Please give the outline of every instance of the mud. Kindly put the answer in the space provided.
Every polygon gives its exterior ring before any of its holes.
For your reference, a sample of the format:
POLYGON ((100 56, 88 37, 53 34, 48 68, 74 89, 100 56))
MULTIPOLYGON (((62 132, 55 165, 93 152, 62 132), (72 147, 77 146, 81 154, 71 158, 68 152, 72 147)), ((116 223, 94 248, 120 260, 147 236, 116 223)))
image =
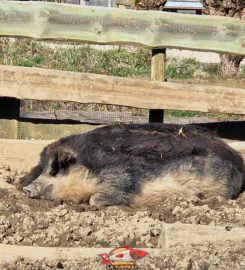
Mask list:
MULTIPOLYGON (((173 197, 165 199, 161 204, 148 208, 147 207, 134 209, 126 207, 110 207, 98 208, 85 205, 59 205, 49 201, 28 199, 14 185, 18 183, 18 179, 25 172, 13 171, 7 167, 0 167, 0 184, 9 183, 9 189, 0 188, 0 244, 44 246, 55 247, 116 247, 125 245, 142 248, 158 248, 159 238, 162 222, 172 223, 179 222, 191 224, 217 225, 226 227, 227 231, 235 227, 245 227, 245 194, 241 194, 237 200, 229 200, 219 197, 191 199, 189 198, 173 197)), ((245 269, 245 243, 236 241, 201 245, 181 246, 173 248, 167 252, 163 252, 162 256, 149 256, 139 263, 140 269, 220 269, 245 269)), ((50 262, 46 261, 30 262, 21 258, 12 264, 4 265, 0 263, 0 269, 99 269, 103 269, 98 260, 92 260, 84 259, 80 261, 56 261, 50 262)))

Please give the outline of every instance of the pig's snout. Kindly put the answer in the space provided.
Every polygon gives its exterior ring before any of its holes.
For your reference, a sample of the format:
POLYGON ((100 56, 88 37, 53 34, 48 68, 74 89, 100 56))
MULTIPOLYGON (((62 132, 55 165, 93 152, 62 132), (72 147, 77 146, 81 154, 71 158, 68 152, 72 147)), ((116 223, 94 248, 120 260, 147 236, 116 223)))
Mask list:
POLYGON ((27 186, 22 189, 25 194, 30 198, 39 199, 52 199, 52 195, 53 185, 42 180, 43 181, 37 181, 27 186))
POLYGON ((33 185, 29 185, 29 186, 23 188, 23 192, 30 198, 39 198, 40 196, 39 192, 37 190, 33 185))

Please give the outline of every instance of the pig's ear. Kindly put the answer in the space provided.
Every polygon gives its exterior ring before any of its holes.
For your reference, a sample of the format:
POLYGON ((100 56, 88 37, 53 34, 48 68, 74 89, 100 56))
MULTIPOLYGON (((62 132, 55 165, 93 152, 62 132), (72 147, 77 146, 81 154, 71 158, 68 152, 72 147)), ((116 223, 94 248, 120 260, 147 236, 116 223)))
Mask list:
POLYGON ((55 176, 59 171, 60 169, 64 169, 63 170, 68 168, 74 164, 76 163, 76 154, 68 149, 65 149, 61 147, 59 149, 55 149, 57 150, 53 153, 51 160, 52 158, 51 167, 51 175, 55 176))
POLYGON ((60 168, 65 169, 71 166, 76 163, 76 157, 75 153, 74 153, 71 151, 69 151, 65 149, 61 149, 57 154, 57 158, 60 168))

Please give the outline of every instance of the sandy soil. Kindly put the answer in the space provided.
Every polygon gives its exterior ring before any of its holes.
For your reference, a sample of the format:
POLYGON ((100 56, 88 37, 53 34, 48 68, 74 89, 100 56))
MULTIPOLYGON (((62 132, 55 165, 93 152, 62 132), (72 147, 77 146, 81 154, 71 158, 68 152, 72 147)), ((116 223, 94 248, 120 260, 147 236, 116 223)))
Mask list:
MULTIPOLYGON (((49 201, 33 200, 26 197, 11 184, 17 183, 23 172, 13 171, 9 168, 3 166, 0 170, 0 186, 6 186, 11 188, 0 188, 0 243, 4 244, 58 247, 116 247, 126 245, 142 248, 158 248, 159 237, 162 222, 172 223, 179 222, 192 224, 219 225, 226 227, 228 231, 234 227, 245 227, 245 193, 236 200, 229 200, 219 197, 215 197, 207 199, 192 199, 176 197, 168 198, 155 207, 134 209, 126 207, 108 207, 99 209, 85 205, 58 205, 49 201)), ((245 243, 232 241, 212 244, 181 246, 175 247, 159 256, 151 256, 151 254, 140 263, 140 269, 220 269, 245 269, 245 243)), ((30 262, 24 259, 20 259, 12 264, 0 265, 0 269, 99 269, 100 264, 99 260, 84 260, 71 262, 48 261, 30 262)))

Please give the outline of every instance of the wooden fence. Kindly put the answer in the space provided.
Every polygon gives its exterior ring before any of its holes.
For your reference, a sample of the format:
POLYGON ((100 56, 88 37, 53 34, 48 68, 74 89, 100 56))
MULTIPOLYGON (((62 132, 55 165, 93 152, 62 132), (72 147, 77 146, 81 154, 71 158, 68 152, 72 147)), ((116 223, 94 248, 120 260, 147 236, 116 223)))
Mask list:
POLYGON ((19 99, 27 99, 64 101, 72 101, 84 103, 94 103, 120 105, 141 108, 151 109, 151 120, 159 120, 159 110, 166 109, 174 109, 218 113, 245 114, 245 88, 237 86, 230 87, 215 85, 165 82, 164 71, 166 53, 165 48, 174 48, 226 53, 245 55, 245 21, 233 18, 213 16, 201 16, 186 14, 176 14, 157 11, 142 11, 96 7, 90 7, 42 2, 0 2, 0 36, 17 37, 26 37, 41 40, 65 40, 99 44, 120 44, 144 47, 152 50, 152 68, 151 81, 138 79, 121 78, 101 75, 32 68, 9 66, 0 66, 0 96, 6 99, 0 99, 0 104, 5 110, 1 109, 0 115, 2 127, 12 124, 11 138, 19 138, 19 134, 15 132, 20 123, 19 110, 19 99), (5 109, 12 107, 11 111, 5 109))
POLYGON ((216 16, 201 16, 165 13, 158 11, 147 11, 125 10, 111 8, 95 7, 83 7, 76 5, 71 5, 41 2, 30 3, 16 2, 1 2, 0 7, 0 36, 11 36, 28 37, 38 39, 67 40, 79 41, 100 44, 126 44, 146 47, 150 49, 163 48, 176 48, 198 50, 229 53, 245 55, 245 22, 238 19, 216 16))

